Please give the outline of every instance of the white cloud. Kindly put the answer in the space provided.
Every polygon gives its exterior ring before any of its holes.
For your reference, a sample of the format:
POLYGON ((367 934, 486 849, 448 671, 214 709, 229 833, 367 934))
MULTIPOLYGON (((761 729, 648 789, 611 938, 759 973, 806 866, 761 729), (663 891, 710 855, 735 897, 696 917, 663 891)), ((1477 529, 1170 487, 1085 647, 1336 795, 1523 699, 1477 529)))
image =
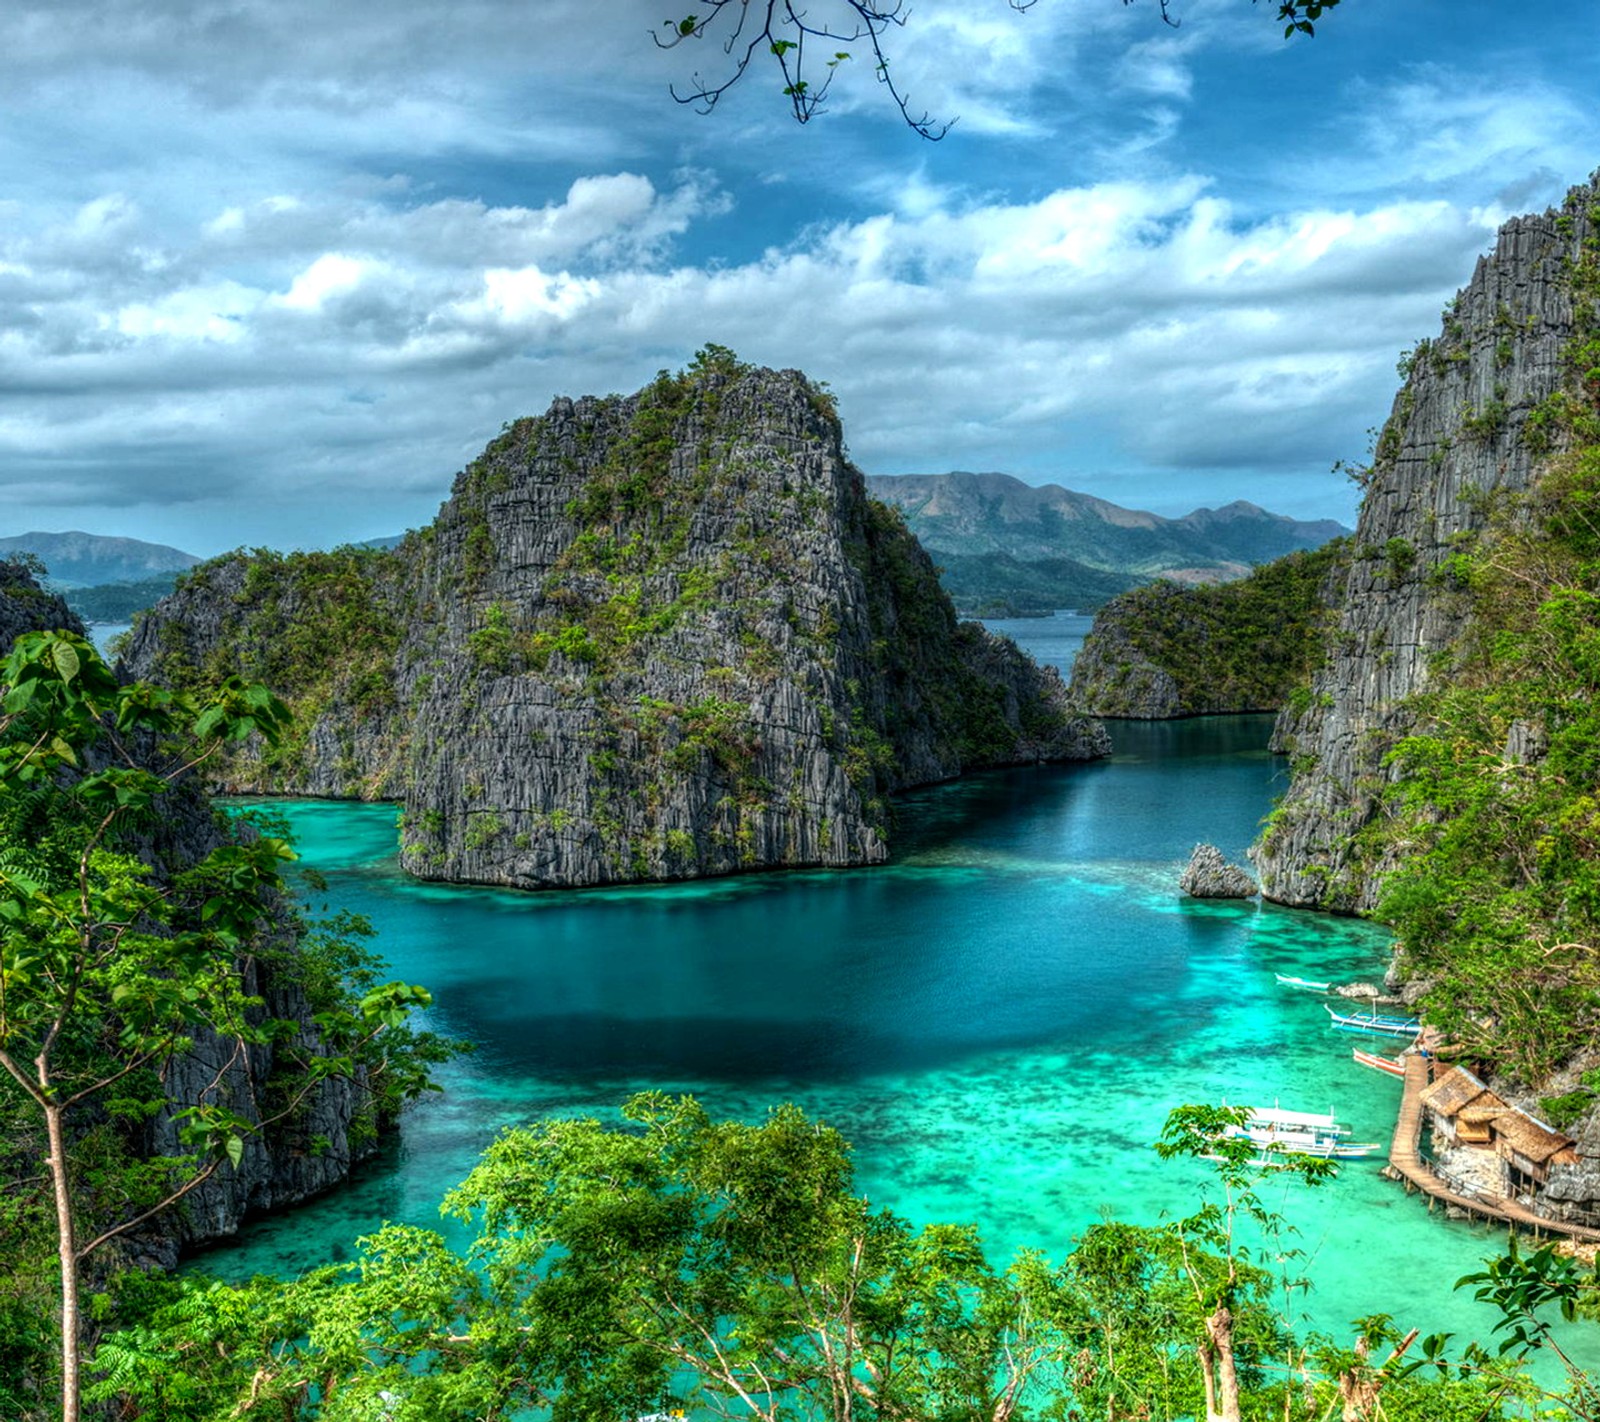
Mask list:
MULTIPOLYGON (((1055 478, 1221 468, 1315 478, 1388 408, 1395 352, 1428 330, 1501 216, 1549 198, 1593 166, 1592 56, 1540 75, 1497 49, 1489 0, 1461 0, 1448 32, 1402 16, 1340 11, 1310 49, 1280 47, 1265 2, 1186 0, 1182 30, 1162 29, 1151 4, 1047 0, 1018 15, 999 0, 922 0, 893 41, 894 68, 915 109, 962 119, 947 143, 926 146, 898 126, 868 65, 844 65, 831 117, 798 131, 759 68, 712 121, 696 118, 664 97, 668 77, 720 59, 713 45, 662 56, 648 40, 660 0, 326 4, 302 0, 19 0, 0 14, 0 73, 11 113, 0 135, 0 166, 16 176, 0 214, 0 509, 49 527, 49 508, 229 508, 223 543, 245 536, 243 500, 278 529, 335 537, 358 512, 387 528, 426 516, 457 469, 508 416, 541 410, 552 394, 631 389, 710 339, 833 382, 858 459, 878 470, 974 465, 1055 478), (1389 34, 1404 20, 1429 40, 1422 67, 1389 34)), ((1191 502, 1224 502, 1249 488, 1197 491, 1191 502)))
POLYGON ((295 277, 288 290, 280 299, 280 304, 286 308, 312 313, 321 311, 331 298, 355 290, 367 276, 377 274, 376 265, 341 253, 327 253, 319 257, 295 277))
MULTIPOLYGON (((1037 463, 1062 447, 1075 420, 1112 427, 1135 456, 1170 467, 1325 465, 1348 449, 1330 446, 1331 431, 1355 403, 1377 404, 1395 350, 1419 331, 1485 231, 1446 203, 1400 204, 1368 211, 1316 211, 1246 222, 1198 176, 1060 190, 1030 202, 959 206, 950 193, 924 203, 921 217, 889 212, 829 227, 758 260, 716 269, 662 263, 648 240, 619 261, 617 239, 689 220, 641 178, 599 174, 574 181, 563 200, 537 209, 446 203, 409 207, 284 196, 201 220, 158 296, 120 305, 98 342, 62 343, 58 332, 88 324, 89 267, 36 277, 35 326, 13 328, 1 350, 9 377, 41 392, 0 430, 0 445, 17 457, 58 446, 64 428, 86 463, 77 497, 137 501, 159 486, 178 499, 196 464, 215 461, 211 492, 267 478, 309 497, 350 501, 367 488, 394 488, 397 450, 405 449, 405 481, 443 493, 445 477, 502 418, 539 408, 557 390, 626 388, 712 339, 766 363, 799 364, 841 391, 858 457, 928 467, 991 462, 996 438, 1037 463), (567 265, 502 264, 506 251, 573 253, 567 265), (108 470, 122 459, 137 476, 116 494, 108 470), (246 280, 248 268, 289 270, 280 283, 246 280)), ((23 241, 35 265, 44 243, 23 241)))

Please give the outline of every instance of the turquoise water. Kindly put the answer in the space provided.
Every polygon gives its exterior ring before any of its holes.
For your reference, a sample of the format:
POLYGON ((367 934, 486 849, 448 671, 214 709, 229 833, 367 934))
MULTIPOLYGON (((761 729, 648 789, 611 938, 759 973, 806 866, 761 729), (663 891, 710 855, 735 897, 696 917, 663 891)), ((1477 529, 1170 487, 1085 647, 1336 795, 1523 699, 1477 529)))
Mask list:
MULTIPOLYGON (((201 1262, 226 1276, 295 1271, 346 1256, 355 1238, 386 1220, 437 1224, 437 1201, 501 1127, 549 1113, 606 1112, 643 1086, 692 1091, 717 1112, 756 1119, 771 1103, 793 1099, 842 1130, 856 1147, 861 1190, 914 1221, 976 1221, 995 1259, 1032 1245, 1058 1257, 1106 1211, 1142 1224, 1194 1210, 1206 1167, 1160 1161, 1149 1147, 1172 1105, 1223 1100, 1339 1112, 1361 1139, 1388 1142, 1400 1085, 1351 1063, 1349 1040, 1328 1030, 1320 998, 1277 988, 1273 972, 1349 981, 1381 973, 1388 936, 1369 924, 1248 904, 1199 903, 1179 896, 1176 877, 1196 840, 1210 839, 1240 857, 1269 805, 1282 764, 1265 753, 1268 717, 1230 717, 1157 724, 1112 723, 1117 755, 1097 764, 986 774, 903 799, 897 862, 876 870, 764 875, 678 886, 544 895, 423 886, 397 872, 393 807, 306 802, 275 805, 292 819, 305 862, 326 875, 328 903, 370 915, 395 974, 434 989, 431 1025, 479 1045, 443 1072, 446 1093, 409 1113, 399 1143, 348 1187, 297 1212, 257 1224, 201 1262)), ((1383 1310, 1407 1326, 1482 1333, 1486 1315, 1449 1286, 1499 1244, 1484 1227, 1446 1221, 1378 1175, 1378 1162, 1355 1162, 1318 1193, 1295 1187, 1278 1202, 1298 1224, 1316 1287, 1305 1306, 1315 1325, 1342 1334, 1348 1318, 1383 1310)))

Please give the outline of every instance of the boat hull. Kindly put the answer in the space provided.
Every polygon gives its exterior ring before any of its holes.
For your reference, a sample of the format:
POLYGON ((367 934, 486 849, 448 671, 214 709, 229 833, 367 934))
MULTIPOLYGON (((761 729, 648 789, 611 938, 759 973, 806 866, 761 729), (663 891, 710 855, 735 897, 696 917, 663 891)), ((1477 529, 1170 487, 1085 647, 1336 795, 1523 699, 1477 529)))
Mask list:
POLYGON ((1353 1059, 1356 1063, 1398 1078, 1404 1078, 1407 1070, 1403 1061, 1386 1057, 1354 1048, 1352 1052, 1353 1059))
POLYGON ((1328 992, 1331 988, 1331 983, 1323 982, 1314 982, 1297 977, 1280 974, 1275 974, 1277 982, 1281 986, 1307 991, 1322 992, 1328 992))

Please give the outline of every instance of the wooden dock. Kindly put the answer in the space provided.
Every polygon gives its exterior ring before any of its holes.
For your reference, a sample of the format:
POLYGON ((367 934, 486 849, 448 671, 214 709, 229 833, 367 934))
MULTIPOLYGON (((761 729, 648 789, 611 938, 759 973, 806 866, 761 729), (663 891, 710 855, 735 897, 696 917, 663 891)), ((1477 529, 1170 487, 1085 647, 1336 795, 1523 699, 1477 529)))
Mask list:
POLYGON ((1421 1095, 1431 1080, 1431 1059, 1417 1052, 1407 1056, 1403 1095, 1389 1157, 1390 1168, 1405 1184, 1408 1191, 1415 1188, 1471 1217, 1495 1221, 1539 1235, 1560 1236, 1591 1242, 1600 1241, 1600 1229, 1550 1220, 1533 1213, 1514 1200, 1502 1196, 1483 1194, 1468 1196, 1453 1191, 1421 1156, 1419 1148, 1423 1113, 1421 1095))

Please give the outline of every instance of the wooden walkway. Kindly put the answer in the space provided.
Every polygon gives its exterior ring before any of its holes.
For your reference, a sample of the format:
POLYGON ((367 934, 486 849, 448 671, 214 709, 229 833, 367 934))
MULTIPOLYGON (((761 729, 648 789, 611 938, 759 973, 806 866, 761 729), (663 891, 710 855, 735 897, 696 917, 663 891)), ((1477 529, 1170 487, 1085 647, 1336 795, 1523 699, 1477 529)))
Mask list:
POLYGON ((1453 1206, 1471 1216, 1500 1222, 1541 1235, 1557 1235, 1591 1242, 1600 1241, 1600 1230, 1572 1223, 1554 1221, 1538 1216, 1511 1199, 1496 1195, 1465 1196, 1450 1189, 1419 1153, 1423 1109, 1420 1097, 1431 1080, 1431 1060, 1418 1053, 1407 1056, 1403 1096, 1388 1159, 1393 1170, 1405 1183, 1408 1191, 1414 1187, 1449 1206, 1453 1206))

